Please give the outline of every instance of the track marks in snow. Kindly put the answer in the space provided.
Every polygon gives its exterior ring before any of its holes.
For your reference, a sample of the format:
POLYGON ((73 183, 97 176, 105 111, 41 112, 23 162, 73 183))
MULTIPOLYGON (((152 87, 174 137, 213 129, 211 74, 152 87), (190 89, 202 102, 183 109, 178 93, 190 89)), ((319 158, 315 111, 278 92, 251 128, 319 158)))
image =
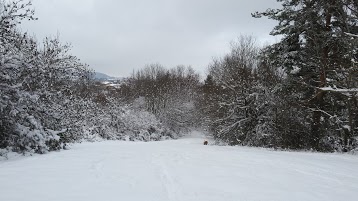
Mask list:
POLYGON ((214 200, 233 201, 243 200, 248 201, 285 201, 290 200, 321 201, 353 200, 358 197, 358 160, 357 156, 312 153, 278 152, 255 148, 202 146, 203 139, 199 132, 194 137, 171 141, 142 143, 108 141, 97 143, 85 143, 74 146, 72 150, 52 153, 28 158, 21 160, 10 161, 0 164, 0 200, 13 201, 27 200, 32 201, 61 201, 65 200, 88 201, 95 201, 99 200, 112 201, 124 200, 129 201, 210 201, 214 200), (17 193, 20 188, 22 193, 17 193), (61 196, 57 195, 61 190, 61 196))
POLYGON ((90 168, 90 170, 95 177, 98 178, 102 176, 103 174, 102 175, 103 171, 103 161, 105 160, 99 160, 92 162, 90 168))
POLYGON ((160 177, 163 187, 165 188, 168 196, 168 199, 171 201, 179 201, 180 189, 179 189, 177 184, 173 178, 171 174, 169 174, 167 167, 166 167, 163 165, 161 165, 161 169, 158 170, 161 172, 160 177))
POLYGON ((181 199, 182 191, 181 193, 181 188, 175 175, 170 170, 172 166, 175 166, 183 160, 182 156, 180 154, 176 155, 166 154, 153 154, 152 157, 152 164, 156 167, 158 176, 162 186, 166 193, 168 200, 169 201, 179 201, 183 199, 181 199))

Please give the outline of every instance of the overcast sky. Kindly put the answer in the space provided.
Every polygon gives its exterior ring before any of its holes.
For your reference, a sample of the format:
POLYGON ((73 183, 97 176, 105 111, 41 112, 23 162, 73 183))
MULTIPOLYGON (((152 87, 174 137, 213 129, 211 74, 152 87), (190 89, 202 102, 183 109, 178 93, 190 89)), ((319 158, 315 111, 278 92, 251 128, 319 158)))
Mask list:
POLYGON ((173 67, 180 64, 189 65, 204 75, 207 67, 213 57, 223 56, 229 49, 229 43, 241 34, 247 34, 255 36, 261 43, 270 42, 277 40, 268 34, 277 22, 266 19, 256 19, 251 17, 251 12, 260 11, 279 6, 276 0, 32 0, 39 21, 24 23, 23 30, 36 35, 39 40, 47 36, 55 35, 59 33, 61 41, 71 43, 73 47, 72 53, 90 66, 94 70, 114 76, 129 76, 134 69, 139 69, 150 63, 160 63, 167 67, 173 67))

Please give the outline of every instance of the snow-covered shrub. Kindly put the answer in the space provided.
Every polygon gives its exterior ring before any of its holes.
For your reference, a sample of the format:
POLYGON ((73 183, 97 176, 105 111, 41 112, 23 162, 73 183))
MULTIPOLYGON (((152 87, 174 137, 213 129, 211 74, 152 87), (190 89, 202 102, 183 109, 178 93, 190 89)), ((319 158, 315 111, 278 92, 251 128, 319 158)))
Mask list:
MULTIPOLYGON (((0 148, 9 148, 14 151, 23 152, 32 152, 43 153, 53 150, 63 148, 63 142, 67 142, 61 136, 68 131, 69 126, 62 123, 62 119, 66 118, 66 115, 74 112, 65 107, 65 101, 70 102, 72 97, 80 95, 78 90, 81 85, 85 84, 85 78, 88 73, 86 66, 80 63, 75 57, 68 54, 70 47, 69 45, 62 45, 57 38, 46 38, 41 46, 35 39, 17 30, 16 26, 24 19, 34 20, 33 11, 27 7, 32 4, 24 0, 14 1, 15 2, 0 1, 0 117, 0 148)), ((74 122, 69 123, 74 125, 74 122)))
POLYGON ((163 125, 155 116, 155 115, 143 110, 128 110, 121 115, 120 119, 122 126, 120 129, 120 133, 124 134, 124 136, 129 136, 129 140, 152 141, 157 141, 161 139, 165 136, 172 138, 176 137, 173 132, 166 129, 163 125))
MULTIPOLYGON (((156 141, 160 140, 164 138, 176 138, 177 136, 171 131, 164 126, 156 117, 156 116, 142 109, 134 108, 130 106, 117 105, 112 102, 111 104, 93 109, 97 111, 97 114, 91 118, 87 118, 86 124, 81 131, 86 134, 86 138, 98 139, 99 138, 111 140, 119 140, 142 141, 156 141)), ((114 99, 109 101, 115 101, 114 99)))

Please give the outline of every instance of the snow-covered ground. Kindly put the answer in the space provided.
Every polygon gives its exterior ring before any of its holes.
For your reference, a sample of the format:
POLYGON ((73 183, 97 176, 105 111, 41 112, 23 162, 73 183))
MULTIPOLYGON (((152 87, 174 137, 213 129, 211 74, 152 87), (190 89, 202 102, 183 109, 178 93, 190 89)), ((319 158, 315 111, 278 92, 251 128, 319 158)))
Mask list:
POLYGON ((138 142, 130 142, 110 141, 94 143, 86 143, 75 145, 70 150, 0 162, 0 201, 152 201, 321 201, 358 200, 358 157, 351 155, 270 151, 265 149, 234 147, 202 146, 203 139, 199 134, 193 137, 189 137, 178 140, 146 143, 138 142))

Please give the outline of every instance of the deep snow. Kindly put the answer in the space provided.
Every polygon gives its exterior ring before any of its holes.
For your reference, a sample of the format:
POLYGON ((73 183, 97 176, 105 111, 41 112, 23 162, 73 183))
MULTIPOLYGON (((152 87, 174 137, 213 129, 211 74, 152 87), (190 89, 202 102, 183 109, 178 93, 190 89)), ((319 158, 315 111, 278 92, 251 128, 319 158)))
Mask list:
POLYGON ((145 143, 139 142, 130 142, 110 141, 94 143, 84 143, 73 146, 70 150, 5 161, 0 161, 0 201, 144 201, 296 201, 321 201, 358 200, 358 157, 351 155, 273 151, 255 148, 235 147, 202 146, 203 138, 197 134, 193 137, 189 137, 178 140, 145 143))

